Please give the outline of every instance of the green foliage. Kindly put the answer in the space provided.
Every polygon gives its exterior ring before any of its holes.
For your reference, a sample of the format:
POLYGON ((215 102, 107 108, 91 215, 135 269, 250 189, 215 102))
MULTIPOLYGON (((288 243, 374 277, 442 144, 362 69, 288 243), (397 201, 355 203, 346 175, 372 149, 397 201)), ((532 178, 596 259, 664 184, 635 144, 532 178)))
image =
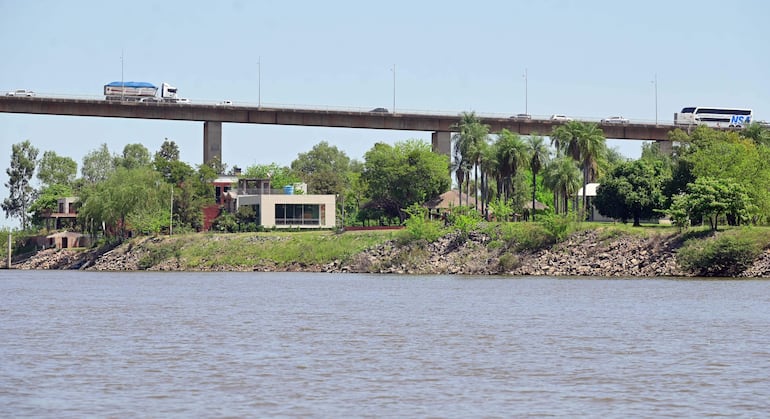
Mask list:
POLYGON ((58 199, 73 196, 72 188, 64 184, 54 184, 42 187, 37 198, 30 207, 30 211, 33 215, 33 223, 37 224, 42 222, 43 216, 49 213, 58 212, 58 199))
POLYGON ((42 157, 38 163, 38 172, 37 177, 45 186, 60 185, 73 185, 77 174, 77 164, 72 158, 59 156, 53 151, 45 151, 42 157))
POLYGON ((300 153, 291 164, 291 169, 301 177, 308 185, 308 192, 312 194, 343 194, 350 183, 351 161, 346 154, 335 146, 330 146, 326 141, 322 141, 306 153, 300 153))
POLYGON ((105 142, 99 148, 90 152, 83 157, 83 161, 81 167, 81 171, 82 177, 87 184, 94 184, 106 180, 108 177, 115 169, 114 160, 105 142))
POLYGON ((301 182, 301 178, 296 174, 289 167, 281 166, 276 163, 269 164, 258 164, 247 167, 241 177, 245 178, 270 179, 271 187, 277 189, 283 188, 285 186, 301 182))
POLYGON ((126 169, 121 167, 108 175, 107 179, 83 190, 81 198, 82 205, 77 218, 85 225, 100 229, 103 222, 108 228, 107 234, 117 234, 125 238, 132 229, 129 221, 132 216, 142 220, 148 214, 156 214, 159 208, 167 207, 170 203, 166 200, 169 195, 168 189, 160 187, 165 184, 158 173, 148 167, 144 167, 136 169, 126 169))
POLYGON ((686 193, 674 197, 670 210, 665 212, 679 228, 685 228, 691 219, 699 219, 703 217, 708 219, 713 230, 717 230, 720 216, 727 215, 738 222, 747 220, 751 206, 751 201, 748 194, 740 184, 726 180, 722 180, 710 177, 698 177, 695 182, 688 184, 686 193))
POLYGON ((135 169, 148 166, 151 164, 149 150, 144 145, 137 143, 133 144, 128 144, 124 147, 122 155, 115 157, 115 167, 119 166, 128 169, 135 169))
POLYGON ((1 207, 5 211, 6 217, 15 217, 20 218, 22 229, 26 229, 28 224, 28 214, 29 208, 35 197, 35 192, 30 183, 33 176, 37 163, 37 157, 39 150, 31 145, 30 140, 24 142, 12 145, 12 151, 10 167, 5 171, 9 178, 5 185, 9 190, 9 196, 2 202, 1 207))
POLYGON ((767 245, 767 239, 764 235, 752 234, 750 229, 742 229, 733 231, 722 233, 705 240, 701 239, 688 240, 679 250, 677 254, 677 261, 682 268, 693 272, 701 276, 735 276, 749 267, 762 251, 763 247, 767 245))
POLYGON ((138 266, 140 270, 145 270, 165 261, 173 257, 174 258, 179 259, 181 256, 182 241, 178 240, 174 240, 170 242, 165 242, 155 245, 147 245, 147 252, 138 262, 138 266))
POLYGON ((574 231, 576 223, 576 218, 574 212, 573 214, 561 215, 547 215, 541 218, 543 226, 549 234, 553 237, 556 242, 563 242, 568 236, 568 235, 574 231))
POLYGON ((510 217, 513 213, 513 208, 510 200, 506 200, 500 197, 499 197, 489 203, 489 208, 491 213, 494 214, 495 218, 499 221, 505 222, 510 220, 510 217))
POLYGON ((515 254, 511 253, 505 253, 499 256, 499 266, 502 271, 507 272, 517 268, 517 267, 521 266, 521 262, 519 256, 515 254))
POLYGON ((445 234, 446 232, 441 223, 427 218, 428 214, 427 209, 418 204, 414 204, 405 210, 408 215, 409 213, 409 218, 405 220, 405 229, 399 235, 400 242, 404 244, 420 240, 424 240, 428 242, 433 242, 445 234))
POLYGON ((420 140, 409 140, 405 142, 399 142, 392 146, 382 143, 378 143, 365 154, 365 162, 362 180, 367 186, 367 194, 371 199, 370 206, 382 210, 385 215, 393 217, 404 217, 403 209, 415 203, 422 204, 427 200, 444 192, 449 188, 448 169, 448 161, 446 156, 439 155, 431 151, 430 145, 420 140))
POLYGON ((238 223, 235 215, 227 211, 223 211, 213 222, 211 227, 213 231, 232 233, 237 231, 238 227, 238 223))
POLYGON ((470 232, 475 230, 479 225, 483 219, 482 215, 474 208, 460 207, 454 210, 448 217, 449 222, 456 230, 459 234, 459 238, 462 240, 466 240, 469 236, 470 232))
POLYGON ((641 159, 618 164, 609 176, 603 179, 594 202, 599 213, 605 216, 618 219, 625 223, 629 219, 633 219, 634 226, 640 226, 640 218, 649 218, 656 215, 656 209, 662 209, 665 204, 665 198, 663 194, 664 185, 670 180, 670 173, 667 166, 662 160, 641 159))
POLYGON ((131 226, 132 230, 138 233, 147 235, 152 234, 158 234, 164 230, 168 230, 170 223, 170 212, 168 208, 154 207, 149 207, 145 209, 140 207, 135 211, 131 212, 127 217, 127 223, 131 226))

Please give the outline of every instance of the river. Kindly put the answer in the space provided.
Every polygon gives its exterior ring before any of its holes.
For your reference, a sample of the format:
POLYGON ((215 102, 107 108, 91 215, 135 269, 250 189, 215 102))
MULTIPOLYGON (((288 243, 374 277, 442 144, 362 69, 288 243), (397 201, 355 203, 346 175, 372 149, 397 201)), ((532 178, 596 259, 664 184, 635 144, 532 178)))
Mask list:
POLYGON ((341 275, 297 273, 123 273, 1 270, 0 275, 0 417, 320 417, 628 417, 766 417, 770 409, 770 280, 578 279, 516 277, 341 275))

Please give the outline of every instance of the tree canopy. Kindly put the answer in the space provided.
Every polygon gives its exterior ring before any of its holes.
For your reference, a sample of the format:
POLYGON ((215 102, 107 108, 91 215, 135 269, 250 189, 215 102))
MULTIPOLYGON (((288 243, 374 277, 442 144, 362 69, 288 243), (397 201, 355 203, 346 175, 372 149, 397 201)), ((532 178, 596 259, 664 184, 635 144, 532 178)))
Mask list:
POLYGON ((447 157, 432 152, 429 144, 420 140, 408 140, 404 142, 399 142, 392 146, 384 143, 378 143, 366 153, 362 178, 366 185, 368 197, 372 206, 381 210, 389 216, 404 219, 404 209, 415 203, 421 204, 449 189, 449 162, 447 157))
POLYGON ((642 159, 618 164, 607 177, 603 178, 598 190, 594 203, 599 213, 608 217, 619 219, 624 223, 632 218, 634 226, 640 226, 641 218, 653 218, 658 214, 655 210, 663 209, 665 205, 664 186, 670 179, 670 170, 664 162, 642 159))

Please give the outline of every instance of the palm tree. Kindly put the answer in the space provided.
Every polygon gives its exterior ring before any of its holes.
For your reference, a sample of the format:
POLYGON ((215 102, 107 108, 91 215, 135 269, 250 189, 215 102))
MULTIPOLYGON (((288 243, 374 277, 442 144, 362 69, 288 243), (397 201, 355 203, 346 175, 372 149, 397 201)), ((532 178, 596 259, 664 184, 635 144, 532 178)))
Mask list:
POLYGON ((570 157, 561 155, 546 166, 544 174, 544 184, 554 191, 554 202, 555 212, 559 214, 559 198, 563 198, 563 211, 566 215, 568 211, 568 197, 574 194, 580 186, 580 170, 574 160, 570 157))
POLYGON ((578 141, 578 146, 580 153, 583 172, 583 186, 582 209, 585 213, 587 209, 587 200, 586 195, 587 183, 595 181, 598 175, 598 167, 599 161, 605 159, 607 152, 606 141, 602 132, 595 123, 584 123, 578 141))
MULTIPOLYGON (((473 166, 475 182, 475 188, 479 188, 478 177, 478 173, 482 158, 483 148, 487 143, 489 131, 489 126, 481 123, 479 119, 474 112, 463 112, 461 115, 461 120, 452 127, 458 131, 453 137, 455 144, 455 157, 460 159, 458 165, 463 168, 466 174, 466 183, 468 190, 468 195, 470 195, 470 184, 469 180, 470 172, 469 168, 473 166)), ((474 193, 474 197, 478 194, 474 193)))
POLYGON ((504 128, 498 135, 495 145, 495 154, 499 166, 498 177, 498 193, 504 196, 506 201, 510 199, 513 192, 513 180, 519 168, 526 164, 527 160, 526 149, 526 145, 518 134, 513 133, 504 128))
POLYGON ((585 123, 577 121, 570 121, 554 129, 551 138, 552 144, 556 145, 557 151, 561 151, 562 154, 569 156, 581 165, 583 174, 583 192, 582 207, 584 211, 587 205, 586 190, 586 186, 590 179, 593 180, 597 174, 598 161, 606 156, 606 143, 603 133, 596 123, 585 123))
POLYGON ((543 137, 539 136, 529 136, 527 139, 527 147, 530 169, 532 173, 532 221, 535 221, 535 207, 537 183, 536 181, 537 175, 547 162, 550 156, 550 151, 545 145, 543 137))

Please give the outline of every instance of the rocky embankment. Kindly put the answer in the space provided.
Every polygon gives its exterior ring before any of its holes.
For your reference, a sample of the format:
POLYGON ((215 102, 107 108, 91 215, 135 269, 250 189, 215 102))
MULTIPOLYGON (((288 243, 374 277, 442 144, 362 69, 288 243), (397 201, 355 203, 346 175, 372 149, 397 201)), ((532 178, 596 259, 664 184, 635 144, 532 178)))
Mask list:
MULTIPOLYGON (((472 232, 465 240, 452 233, 432 243, 399 245, 392 241, 376 246, 354 256, 348 261, 335 261, 321 265, 307 265, 299 263, 284 265, 234 266, 220 266, 213 268, 186 267, 183 262, 172 257, 146 269, 169 271, 181 270, 210 271, 283 271, 381 273, 410 274, 468 274, 491 275, 543 276, 653 277, 680 277, 693 275, 680 269, 676 262, 676 250, 678 246, 676 235, 658 235, 651 237, 624 235, 602 239, 596 231, 584 231, 572 235, 567 240, 552 247, 530 252, 514 252, 490 241, 488 235, 472 232)), ((124 271, 140 270, 140 260, 149 252, 148 245, 164 241, 161 236, 127 243, 105 252, 47 249, 14 267, 18 269, 70 269, 124 271)), ((770 277, 770 251, 765 251, 740 277, 770 277)))

